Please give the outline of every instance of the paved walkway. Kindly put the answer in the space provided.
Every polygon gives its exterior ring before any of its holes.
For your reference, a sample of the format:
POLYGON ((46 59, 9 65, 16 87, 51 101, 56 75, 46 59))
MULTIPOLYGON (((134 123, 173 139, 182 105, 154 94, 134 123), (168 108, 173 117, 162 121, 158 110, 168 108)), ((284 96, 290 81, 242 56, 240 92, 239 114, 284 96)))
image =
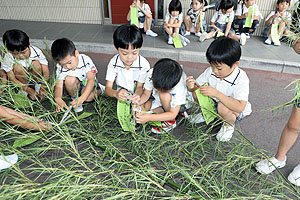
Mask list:
MULTIPOLYGON (((66 37, 74 41, 79 51, 112 54, 116 53, 112 44, 112 35, 117 26, 107 25, 83 24, 66 23, 19 21, 13 20, 0 20, 0 37, 7 29, 20 29, 26 32, 29 36, 33 44, 42 47, 44 46, 44 39, 48 40, 49 46, 56 39, 66 37)), ((295 53, 286 43, 278 47, 271 45, 264 45, 262 37, 252 37, 242 49, 241 67, 278 72, 294 73, 299 74, 300 72, 300 67, 298 67, 300 62, 300 56, 295 53)), ((207 48, 212 40, 210 40, 200 43, 195 36, 189 36, 191 43, 182 49, 175 49, 172 45, 168 45, 166 39, 163 37, 159 28, 155 28, 155 32, 159 33, 159 37, 154 38, 144 35, 144 42, 141 54, 146 57, 157 58, 161 58, 168 57, 182 61, 189 61, 205 63, 206 62, 205 53, 207 48)))

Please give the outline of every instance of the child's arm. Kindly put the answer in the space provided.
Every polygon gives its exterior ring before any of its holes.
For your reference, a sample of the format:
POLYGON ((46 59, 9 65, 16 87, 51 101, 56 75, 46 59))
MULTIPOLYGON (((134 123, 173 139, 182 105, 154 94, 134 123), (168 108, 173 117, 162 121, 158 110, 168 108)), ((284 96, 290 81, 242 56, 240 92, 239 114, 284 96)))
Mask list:
POLYGON ((46 83, 48 82, 50 73, 49 70, 49 69, 48 65, 41 64, 42 70, 42 75, 43 79, 39 94, 37 95, 41 98, 45 97, 47 94, 46 83))
POLYGON ((182 24, 182 20, 177 20, 176 22, 171 24, 169 22, 168 26, 171 27, 176 28, 180 28, 181 24, 182 24))
POLYGON ((94 89, 95 81, 95 73, 94 73, 90 71, 88 71, 87 74, 87 85, 86 85, 84 90, 81 95, 81 96, 75 99, 71 102, 71 105, 74 107, 82 105, 83 102, 86 101, 86 100, 94 89))
POLYGON ((174 107, 171 107, 170 111, 165 112, 157 114, 139 113, 136 114, 136 122, 142 124, 151 121, 167 121, 175 119, 179 112, 181 105, 178 105, 174 107))
POLYGON ((141 96, 143 92, 143 87, 144 83, 142 83, 138 82, 136 87, 135 92, 131 98, 132 99, 130 99, 132 103, 137 104, 139 104, 141 97, 141 96))
POLYGON ((247 103, 247 101, 239 100, 229 97, 225 95, 219 91, 217 89, 210 86, 200 86, 200 91, 202 95, 213 97, 211 98, 216 98, 230 110, 234 112, 240 113, 243 112, 247 103))
POLYGON ((6 72, 5 71, 1 69, 0 71, 1 83, 0 94, 1 96, 1 94, 4 90, 4 86, 5 87, 7 83, 7 79, 6 72))
POLYGON ((232 22, 228 22, 227 25, 226 29, 224 35, 225 33, 226 38, 227 37, 232 25, 232 22))
POLYGON ((59 112, 61 108, 65 108, 68 109, 68 107, 65 102, 64 102, 62 98, 63 88, 64 80, 58 80, 58 82, 55 87, 55 96, 56 108, 56 112, 59 112))
POLYGON ((144 89, 144 90, 141 96, 139 104, 142 105, 148 101, 152 93, 152 90, 150 90, 144 89))
POLYGON ((275 14, 269 17, 267 21, 265 23, 266 27, 267 26, 272 23, 273 19, 277 18, 279 15, 279 13, 275 14))
POLYGON ((186 84, 188 91, 192 92, 196 91, 199 87, 194 78, 192 77, 194 76, 189 76, 188 78, 187 76, 186 84))
POLYGON ((145 14, 145 16, 149 18, 152 17, 152 14, 148 12, 144 9, 142 9, 144 8, 140 6, 140 2, 141 1, 137 0, 136 6, 145 14))
POLYGON ((37 99, 36 98, 36 94, 35 90, 31 88, 26 86, 26 84, 24 84, 18 80, 16 78, 12 70, 10 71, 9 72, 8 70, 7 75, 10 81, 16 84, 18 84, 16 85, 22 88, 22 90, 26 91, 29 95, 29 97, 33 100, 37 99))
POLYGON ((125 89, 116 90, 112 89, 113 85, 113 83, 114 82, 106 80, 108 81, 106 81, 105 94, 108 96, 113 97, 119 100, 123 101, 127 101, 128 91, 125 89))

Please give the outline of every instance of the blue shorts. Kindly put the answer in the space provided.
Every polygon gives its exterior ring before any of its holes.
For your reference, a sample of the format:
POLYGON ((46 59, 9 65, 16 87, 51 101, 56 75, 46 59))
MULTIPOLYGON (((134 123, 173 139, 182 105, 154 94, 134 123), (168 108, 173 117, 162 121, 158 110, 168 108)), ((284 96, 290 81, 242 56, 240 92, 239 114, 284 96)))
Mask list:
MULTIPOLYGON (((227 23, 225 24, 220 24, 217 22, 216 21, 215 26, 220 29, 224 34, 225 32, 227 27, 227 23)), ((232 28, 233 27, 231 27, 228 34, 232 33, 236 33, 235 32, 232 28)), ((215 33, 215 29, 213 27, 212 29, 211 27, 210 32, 214 31, 215 33)))

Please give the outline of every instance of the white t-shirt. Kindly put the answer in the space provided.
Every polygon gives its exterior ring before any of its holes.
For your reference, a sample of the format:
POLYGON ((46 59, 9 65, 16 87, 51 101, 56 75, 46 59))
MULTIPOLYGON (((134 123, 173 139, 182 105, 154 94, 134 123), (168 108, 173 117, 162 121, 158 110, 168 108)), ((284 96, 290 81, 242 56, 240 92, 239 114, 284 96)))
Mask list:
MULTIPOLYGON (((187 15, 190 16, 191 20, 193 25, 195 26, 195 24, 197 21, 200 15, 201 10, 199 10, 195 12, 194 12, 192 8, 191 8, 187 11, 187 15)), ((206 18, 205 17, 205 12, 202 12, 202 19, 206 18)))
MULTIPOLYGON (((196 80, 197 84, 201 86, 207 83, 212 87, 215 88, 222 93, 227 96, 233 98, 237 100, 247 101, 246 107, 242 113, 245 116, 249 115, 252 111, 251 109, 251 105, 248 101, 249 91, 249 80, 247 75, 245 71, 244 71, 238 67, 236 67, 232 73, 227 77, 222 80, 219 79, 213 72, 211 67, 208 67, 196 80)), ((214 100, 218 101, 220 100, 216 99, 214 100)))
POLYGON ((245 4, 243 4, 243 10, 242 7, 242 3, 240 3, 241 4, 238 4, 236 12, 235 10, 235 14, 236 16, 240 16, 248 12, 249 11, 247 10, 252 7, 252 18, 255 14, 255 16, 259 16, 262 20, 263 18, 263 17, 257 5, 255 3, 254 5, 249 7, 248 9, 245 4), (254 11, 255 9, 255 13, 254 11))
MULTIPOLYGON (((182 105, 186 103, 186 96, 187 92, 186 83, 186 74, 183 72, 182 76, 180 80, 174 88, 170 90, 171 96, 172 94, 171 107, 175 107, 179 105, 182 105)), ((152 78, 153 68, 148 72, 144 86, 145 89, 148 90, 152 90, 152 96, 153 96, 155 100, 152 102, 152 106, 151 109, 154 109, 158 107, 162 106, 159 95, 158 90, 154 88, 152 81, 152 78)))
POLYGON ((117 53, 110 61, 107 67, 106 80, 109 81, 113 82, 115 81, 118 90, 122 88, 127 89, 129 92, 134 93, 134 90, 136 82, 144 83, 145 81, 146 75, 149 69, 150 69, 150 65, 149 63, 143 56, 139 55, 137 59, 134 61, 129 70, 126 69, 119 55, 117 53))
MULTIPOLYGON (((292 17, 291 13, 290 13, 287 11, 285 11, 285 16, 287 19, 287 20, 291 22, 292 21, 292 17)), ((266 21, 268 21, 271 16, 275 14, 275 11, 273 11, 267 16, 266 21)), ((278 17, 279 22, 281 22, 283 20, 281 16, 278 17)))
POLYGON ((170 18, 176 20, 181 20, 182 22, 183 18, 183 14, 181 13, 177 16, 173 17, 170 13, 167 13, 165 16, 165 20, 163 21, 168 23, 169 22, 170 18))
POLYGON ((87 82, 85 82, 87 79, 87 73, 91 71, 91 72, 95 74, 95 81, 96 79, 96 73, 98 72, 96 67, 95 65, 89 56, 83 54, 79 54, 79 58, 78 56, 79 61, 77 67, 76 66, 75 70, 71 70, 63 68, 60 64, 57 64, 56 77, 57 75, 58 80, 65 80, 66 76, 69 76, 78 78, 84 85, 85 86, 87 82))
POLYGON ((224 24, 228 23, 229 22, 233 22, 234 18, 234 11, 233 11, 229 13, 223 14, 221 10, 217 11, 216 11, 211 19, 211 22, 215 23, 224 24))
POLYGON ((32 61, 36 60, 40 62, 40 64, 47 65, 48 65, 48 62, 45 56, 42 51, 38 48, 34 46, 31 45, 30 48, 30 55, 28 59, 22 60, 14 58, 12 54, 8 52, 8 53, 5 54, 2 64, 2 66, 1 68, 8 72, 12 70, 13 70, 13 65, 15 64, 19 64, 26 68, 30 67, 32 63, 32 61))

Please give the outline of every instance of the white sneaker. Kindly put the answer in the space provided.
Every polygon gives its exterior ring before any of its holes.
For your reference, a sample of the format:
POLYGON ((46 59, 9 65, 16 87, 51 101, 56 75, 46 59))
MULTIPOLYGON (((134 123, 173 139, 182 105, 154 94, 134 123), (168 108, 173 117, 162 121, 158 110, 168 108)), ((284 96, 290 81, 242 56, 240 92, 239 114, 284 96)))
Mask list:
POLYGON ((228 142, 232 137, 234 130, 234 125, 230 126, 231 125, 224 124, 221 128, 217 135, 216 134, 216 139, 219 141, 224 142, 228 142))
POLYGON ((18 162, 19 158, 17 154, 11 154, 13 155, 4 156, 0 155, 0 171, 1 171, 10 167, 13 165, 18 162))
POLYGON ((274 42, 275 47, 276 46, 280 46, 281 45, 280 41, 278 42, 274 42))
POLYGON ((268 40, 265 40, 265 44, 271 45, 272 41, 272 38, 270 36, 266 39, 268 40))
POLYGON ((196 124, 200 123, 205 122, 205 120, 201 113, 196 113, 198 114, 193 114, 188 116, 188 118, 187 118, 189 122, 196 124))
POLYGON ((202 33, 199 39, 200 42, 202 42, 206 39, 207 33, 208 32, 203 32, 205 33, 202 33))
POLYGON ((100 95, 104 95, 105 93, 105 86, 100 83, 98 83, 99 90, 101 91, 100 95))
POLYGON ((265 159, 261 161, 256 164, 256 170, 262 174, 269 174, 275 170, 277 168, 283 168, 286 164, 286 156, 284 161, 281 161, 277 160, 274 156, 270 158, 268 162, 268 159, 265 159))
POLYGON ((151 131, 154 133, 159 134, 166 132, 168 132, 175 128, 176 126, 176 121, 164 121, 160 124, 162 124, 162 126, 156 126, 152 127, 151 131))
POLYGON ((169 44, 171 45, 174 44, 173 39, 171 36, 169 36, 168 43, 169 44))
POLYGON ((200 39, 201 34, 202 33, 198 32, 194 34, 196 35, 195 36, 199 37, 200 39))
POLYGON ((189 36, 191 34, 190 31, 185 31, 187 32, 183 35, 185 36, 189 36))
POLYGON ((157 37, 159 35, 151 30, 147 30, 146 33, 146 35, 153 37, 157 37))
POLYGON ((297 186, 300 186, 300 163, 299 165, 295 167, 293 171, 292 171, 288 177, 288 180, 293 184, 297 186))
POLYGON ((246 43, 247 38, 246 37, 245 33, 242 33, 240 36, 240 45, 244 46, 246 43))

